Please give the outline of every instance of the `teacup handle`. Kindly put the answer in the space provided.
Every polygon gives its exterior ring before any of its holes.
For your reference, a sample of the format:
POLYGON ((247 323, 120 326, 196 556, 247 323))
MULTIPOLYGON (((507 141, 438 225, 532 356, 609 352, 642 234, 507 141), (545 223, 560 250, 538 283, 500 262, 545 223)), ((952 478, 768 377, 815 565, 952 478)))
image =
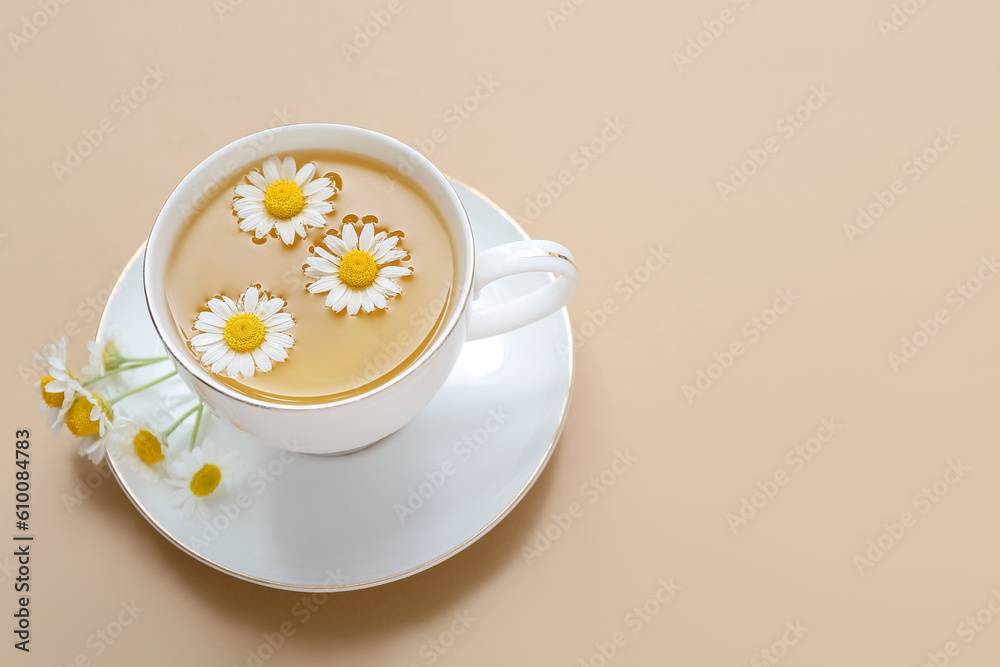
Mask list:
POLYGON ((476 253, 473 299, 477 299, 483 287, 500 278, 522 273, 543 272, 556 274, 556 279, 529 294, 492 306, 482 306, 474 302, 472 308, 472 316, 467 339, 474 340, 504 333, 531 323, 555 312, 567 304, 576 290, 578 273, 570 251, 560 244, 541 240, 524 240, 493 247, 476 253))

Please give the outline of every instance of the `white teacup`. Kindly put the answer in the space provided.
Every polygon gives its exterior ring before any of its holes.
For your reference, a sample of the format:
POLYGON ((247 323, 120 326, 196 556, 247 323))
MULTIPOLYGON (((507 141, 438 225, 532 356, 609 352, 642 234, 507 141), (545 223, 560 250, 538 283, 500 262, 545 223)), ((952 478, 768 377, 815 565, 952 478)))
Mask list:
POLYGON ((294 447, 297 451, 319 454, 345 453, 367 446, 396 431, 419 413, 444 383, 466 341, 504 333, 551 314, 565 305, 575 292, 578 274, 568 249, 550 241, 519 241, 475 253, 471 224, 461 202, 445 176, 417 151, 385 135, 356 127, 328 124, 301 124, 268 130, 237 140, 213 154, 188 173, 167 200, 157 218, 147 242, 143 271, 144 291, 154 325, 184 382, 214 415, 276 447, 294 447), (401 373, 363 394, 327 403, 302 405, 278 404, 249 397, 221 383, 193 357, 170 316, 164 286, 169 253, 191 215, 232 175, 252 169, 270 155, 308 149, 341 151, 367 157, 383 165, 388 173, 404 173, 438 209, 455 247, 456 271, 453 296, 443 316, 444 325, 421 356, 401 373), (549 272, 558 277, 535 292, 490 308, 479 308, 474 300, 483 286, 502 277, 528 272, 549 272))

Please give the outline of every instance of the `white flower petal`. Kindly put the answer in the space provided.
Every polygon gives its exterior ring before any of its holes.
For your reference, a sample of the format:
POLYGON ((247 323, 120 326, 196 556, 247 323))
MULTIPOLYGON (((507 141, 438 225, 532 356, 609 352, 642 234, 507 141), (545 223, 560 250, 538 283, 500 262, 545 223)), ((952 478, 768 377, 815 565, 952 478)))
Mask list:
POLYGON ((349 251, 352 250, 357 249, 358 243, 358 235, 352 223, 345 223, 342 228, 341 233, 341 239, 349 251))
POLYGON ((361 293, 356 290, 351 290, 350 293, 347 305, 348 314, 354 316, 359 312, 361 304, 361 293))
POLYGON ((388 304, 384 295, 376 289, 373 285, 366 289, 366 295, 373 303, 376 308, 381 309, 386 309, 388 304))
POLYGON ((276 157, 269 157, 263 164, 262 168, 264 177, 267 181, 270 184, 280 179, 279 171, 280 163, 276 157))
MULTIPOLYGON (((330 185, 330 179, 326 178, 321 178, 313 181, 302 187, 302 193, 305 198, 316 194, 330 185)), ((317 199, 324 199, 324 197, 317 197, 317 199)), ((334 193, 331 191, 328 197, 334 193)))
POLYGON ((258 170, 254 170, 246 175, 247 180, 261 191, 261 193, 264 193, 269 185, 267 180, 258 170))
POLYGON ((226 346, 223 356, 219 359, 215 361, 210 369, 212 373, 218 374, 224 369, 228 367, 235 357, 235 352, 226 346))
MULTIPOLYGON (((346 285, 341 285, 343 289, 339 296, 334 297, 328 296, 326 302, 326 306, 330 307, 333 312, 339 312, 345 309, 348 303, 352 291, 347 288, 346 285)), ((334 294, 335 290, 331 290, 331 294, 334 294)))
POLYGON ((293 180, 296 175, 296 165, 294 159, 291 157, 285 157, 281 164, 280 174, 282 179, 293 180))
POLYGON ((316 169, 315 163, 311 162, 308 162, 300 168, 293 179, 302 190, 310 180, 314 176, 316 169))
POLYGON ((347 290, 347 286, 331 276, 331 282, 333 283, 329 289, 329 293, 326 298, 325 305, 328 307, 332 307, 341 297, 347 290))
POLYGON ((241 358, 243 353, 234 353, 233 359, 228 364, 226 368, 226 373, 230 379, 236 379, 239 377, 241 365, 241 358))
POLYGON ((271 361, 267 354, 260 347, 251 352, 253 362, 261 372, 269 372, 272 367, 271 361))
POLYGON ((284 300, 278 297, 273 297, 269 299, 260 301, 256 310, 257 316, 263 320, 272 315, 282 308, 285 304, 284 300))
MULTIPOLYGON (((349 249, 343 240, 332 234, 327 234, 324 238, 324 243, 336 257, 341 257, 351 250, 349 249)), ((317 247, 316 249, 318 253, 323 250, 323 248, 317 247)))
POLYGON ((275 224, 277 229, 279 236, 284 244, 291 245, 295 239, 295 231, 293 226, 285 220, 275 224))
POLYGON ((343 284, 332 276, 323 276, 316 281, 309 284, 308 289, 309 292, 314 294, 328 292, 339 284, 343 284))
POLYGON ((308 265, 325 273, 326 274, 331 274, 339 272, 339 267, 329 260, 321 257, 311 257, 306 260, 308 265))
POLYGON ((195 323, 195 328, 200 331, 207 333, 221 333, 226 323, 224 319, 209 311, 202 311, 199 315, 195 323))
POLYGON ((280 362, 287 359, 287 352, 282 347, 271 341, 265 339, 259 349, 265 353, 272 360, 280 362))
MULTIPOLYGON (((247 203, 254 202, 263 202, 265 198, 265 192, 253 184, 244 183, 236 186, 234 191, 237 196, 246 199, 247 203)), ((234 202, 234 206, 239 203, 241 202, 234 202)))
POLYGON ((368 223, 363 226, 361 234, 359 238, 358 245, 359 250, 370 252, 372 248, 374 237, 374 227, 373 223, 368 223))
POLYGON ((222 333, 206 332, 194 336, 191 340, 192 345, 196 348, 206 348, 221 343, 224 339, 222 333))
POLYGON ((310 200, 307 204, 307 209, 311 212, 322 215, 328 214, 334 210, 334 207, 332 203, 327 201, 318 201, 310 200))
POLYGON ((358 290, 358 294, 360 294, 361 301, 361 305, 362 309, 366 312, 372 312, 375 307, 374 303, 368 293, 368 289, 366 288, 361 290, 358 290))
POLYGON ((237 356, 240 362, 239 371, 243 377, 248 379, 253 377, 255 373, 255 363, 252 354, 248 353, 242 353, 237 356))
POLYGON ((392 279, 408 276, 413 272, 409 268, 394 266, 384 266, 379 269, 379 276, 392 279))
POLYGON ((212 313, 224 320, 228 320, 228 318, 236 314, 234 309, 227 304, 221 298, 212 298, 206 304, 212 313))
POLYGON ((277 313, 265 319, 263 323, 267 332, 276 331, 278 332, 290 330, 294 325, 294 321, 291 315, 287 313, 277 313))
POLYGON ((290 348, 294 346, 294 341, 291 336, 285 333, 278 332, 267 332, 265 335, 265 341, 271 342, 284 348, 290 348))
POLYGON ((219 343, 206 349, 203 354, 201 360, 204 365, 209 366, 214 366, 216 362, 222 359, 230 349, 225 343, 219 343))
POLYGON ((241 297, 241 311, 245 313, 252 313, 257 307, 259 295, 258 289, 254 286, 250 286, 241 297))

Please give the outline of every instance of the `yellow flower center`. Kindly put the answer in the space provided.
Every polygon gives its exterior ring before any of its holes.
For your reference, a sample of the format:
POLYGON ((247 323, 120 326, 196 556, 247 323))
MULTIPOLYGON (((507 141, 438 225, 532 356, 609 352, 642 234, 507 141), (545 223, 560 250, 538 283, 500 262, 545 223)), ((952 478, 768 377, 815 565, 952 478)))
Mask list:
POLYGON ((61 392, 51 393, 47 392, 45 388, 50 382, 54 381, 54 377, 50 375, 47 375, 41 379, 40 385, 42 397, 46 405, 52 408, 61 408, 64 400, 64 394, 61 392))
POLYGON ((201 497, 208 496, 216 490, 221 482, 222 474, 218 466, 209 463, 205 465, 193 475, 190 484, 190 490, 196 496, 201 497))
POLYGON ((147 430, 142 429, 133 437, 133 446, 136 454, 141 461, 149 467, 165 459, 162 449, 162 444, 157 437, 147 430))
POLYGON ((341 281, 350 287, 358 289, 366 288, 375 282, 379 272, 376 262, 368 252, 359 250, 351 250, 342 257, 339 269, 339 276, 341 281))
POLYGON ((255 314, 249 313, 233 315, 227 320, 223 332, 223 336, 226 343, 235 352, 243 353, 258 349, 265 339, 265 329, 262 321, 255 314))
POLYGON ((292 218, 300 213, 305 206, 304 196, 296 183, 287 179, 280 179, 270 184, 266 189, 264 202, 266 210, 274 217, 284 220, 292 218))
MULTIPOLYGON (((65 418, 66 426, 74 436, 83 437, 100 434, 100 422, 91 420, 90 416, 94 406, 85 396, 78 396, 67 412, 65 418)), ((113 413, 109 404, 99 394, 93 394, 101 408, 109 420, 113 422, 113 413)))

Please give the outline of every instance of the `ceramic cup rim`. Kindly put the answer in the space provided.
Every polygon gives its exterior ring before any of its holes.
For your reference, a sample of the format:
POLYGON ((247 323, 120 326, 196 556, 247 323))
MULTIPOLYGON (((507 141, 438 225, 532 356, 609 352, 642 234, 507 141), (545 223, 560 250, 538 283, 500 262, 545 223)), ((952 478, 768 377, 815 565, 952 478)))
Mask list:
MULTIPOLYGON (((465 208, 447 177, 419 152, 398 140, 373 130, 350 125, 323 123, 307 123, 287 125, 261 131, 234 141, 212 153, 186 174, 167 199, 158 214, 146 243, 142 271, 144 296, 154 329, 170 355, 194 379, 229 399, 259 408, 291 412, 316 411, 363 401, 388 391, 405 381, 438 354, 449 338, 464 331, 456 332, 465 315, 472 294, 475 251, 471 225, 465 208), (453 288, 448 317, 430 344, 412 364, 389 380, 361 394, 325 402, 302 404, 285 404, 253 398, 217 381, 187 349, 177 349, 188 346, 176 332, 162 288, 156 294, 151 283, 155 274, 162 277, 166 266, 156 266, 153 249, 159 244, 173 245, 179 232, 188 219, 178 213, 187 202, 192 190, 203 193, 213 174, 226 173, 233 175, 273 155, 292 150, 281 146, 282 139, 324 132, 332 139, 352 137, 397 154, 414 170, 407 177, 412 181, 418 171, 436 186, 438 192, 432 193, 426 188, 413 184, 435 207, 446 223, 455 258, 458 289, 453 288), (236 158, 237 167, 228 168, 235 157, 267 138, 267 150, 251 149, 251 158, 236 158)), ((402 175, 400 168, 363 152, 347 151, 375 161, 392 173, 402 175)), ((316 150, 339 150, 337 146, 323 144, 316 150)))

